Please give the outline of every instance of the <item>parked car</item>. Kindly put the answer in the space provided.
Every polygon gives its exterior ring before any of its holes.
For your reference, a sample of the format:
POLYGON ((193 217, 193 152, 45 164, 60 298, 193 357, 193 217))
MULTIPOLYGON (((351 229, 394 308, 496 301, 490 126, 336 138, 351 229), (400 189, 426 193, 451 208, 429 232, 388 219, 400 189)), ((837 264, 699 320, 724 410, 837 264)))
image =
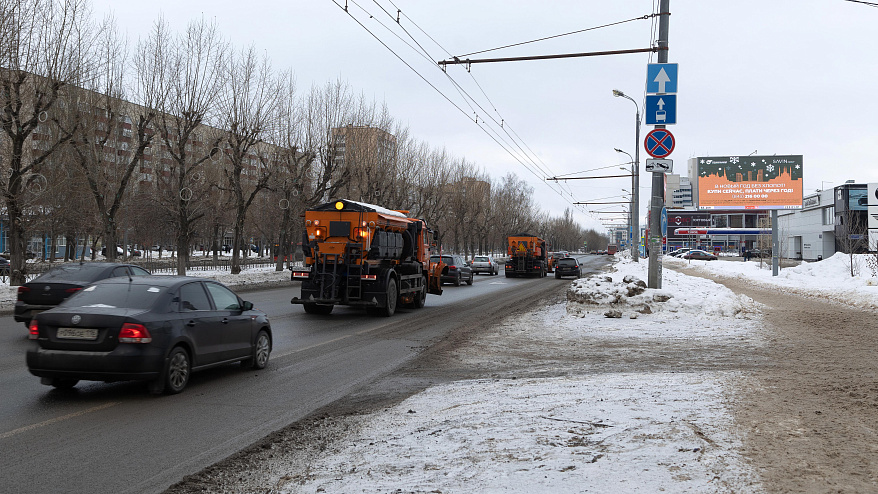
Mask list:
POLYGON ((666 254, 669 256, 675 257, 679 257, 681 256, 692 249, 688 247, 682 247, 684 248, 679 248, 675 250, 671 251, 666 254))
POLYGON ((44 273, 33 280, 18 287, 17 294, 17 299, 14 309, 14 321, 23 323, 28 326, 32 318, 39 313, 53 308, 72 295, 95 281, 113 277, 145 276, 152 274, 141 267, 129 264, 96 262, 92 263, 75 263, 60 265, 44 273))
POLYGON ((749 251, 750 257, 753 258, 771 258, 772 254, 770 249, 762 249, 754 248, 749 251))
POLYGON ((711 253, 701 250, 693 249, 679 256, 684 259, 691 260, 716 260, 719 258, 717 256, 711 253))
POLYGON ((220 283, 212 280, 182 276, 151 276, 101 280, 87 287, 54 309, 38 314, 29 325, 29 338, 36 343, 27 350, 26 360, 29 371, 45 384, 60 388, 70 388, 82 380, 113 382, 130 380, 149 381, 151 393, 179 393, 187 386, 191 372, 234 362, 243 362, 247 367, 261 369, 266 366, 272 347, 272 332, 267 316, 220 283))
POLYGON ((440 261, 446 264, 447 269, 442 272, 440 283, 452 283, 456 286, 460 286, 461 282, 465 281, 468 285, 472 285, 474 276, 471 266, 459 255, 443 255, 441 256, 435 255, 430 258, 430 263, 435 263, 440 261))
MULTIPOLYGON (((124 255, 125 251, 120 245, 116 245, 116 252, 117 256, 121 256, 124 255)), ((106 256, 107 254, 107 248, 105 245, 101 250, 101 255, 106 256)))
POLYGON ((499 265, 496 260, 489 256, 475 256, 471 264, 472 271, 474 274, 485 273, 492 275, 499 275, 499 265))
POLYGON ((11 265, 9 260, 3 257, 0 257, 0 276, 9 276, 11 268, 10 267, 11 265))
POLYGON ((555 268, 555 278, 559 279, 565 276, 573 276, 577 278, 581 278, 581 267, 577 259, 573 257, 565 257, 558 261, 555 268))

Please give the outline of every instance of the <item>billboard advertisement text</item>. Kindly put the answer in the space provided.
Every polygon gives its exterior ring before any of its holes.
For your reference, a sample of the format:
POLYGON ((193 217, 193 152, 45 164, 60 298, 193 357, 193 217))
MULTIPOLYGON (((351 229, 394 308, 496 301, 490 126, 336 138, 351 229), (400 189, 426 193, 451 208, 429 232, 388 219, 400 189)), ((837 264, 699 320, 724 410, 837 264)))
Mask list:
POLYGON ((802 207, 803 191, 802 168, 802 155, 777 155, 765 156, 698 157, 698 209, 798 209, 802 207))

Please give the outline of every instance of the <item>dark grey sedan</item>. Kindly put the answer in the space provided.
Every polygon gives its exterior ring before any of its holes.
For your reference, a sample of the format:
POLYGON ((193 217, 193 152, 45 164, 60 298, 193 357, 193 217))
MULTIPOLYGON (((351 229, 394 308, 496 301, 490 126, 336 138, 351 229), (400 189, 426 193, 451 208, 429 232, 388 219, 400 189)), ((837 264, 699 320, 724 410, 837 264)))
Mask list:
POLYGON ((14 320, 28 325, 33 317, 40 312, 53 308, 72 295, 95 281, 115 277, 148 276, 150 272, 136 265, 117 263, 92 262, 88 263, 74 263, 59 265, 18 288, 17 299, 14 309, 14 320))
POLYGON ((26 356, 28 369, 34 375, 42 378, 42 383, 59 388, 74 387, 79 380, 112 381, 138 380, 150 382, 150 392, 176 394, 185 389, 191 372, 234 362, 242 362, 249 367, 260 369, 266 366, 272 346, 272 332, 267 316, 220 283, 206 279, 176 276, 150 276, 101 280, 83 289, 56 308, 37 314, 30 324, 29 338, 34 341, 26 356))

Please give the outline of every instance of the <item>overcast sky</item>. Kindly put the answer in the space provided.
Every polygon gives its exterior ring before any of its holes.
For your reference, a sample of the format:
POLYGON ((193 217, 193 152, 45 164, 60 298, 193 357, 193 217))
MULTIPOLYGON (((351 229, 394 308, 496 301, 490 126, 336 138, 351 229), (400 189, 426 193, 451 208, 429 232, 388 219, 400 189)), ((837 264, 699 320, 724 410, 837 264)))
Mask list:
MULTIPOLYGON (((546 176, 624 174, 618 167, 630 159, 613 148, 635 154, 635 108, 632 102, 611 95, 616 88, 633 97, 642 109, 647 64, 658 57, 646 53, 555 60, 473 64, 469 75, 462 66, 449 66, 448 72, 482 107, 466 101, 432 61, 642 17, 658 9, 652 0, 591 1, 437 0, 347 0, 350 15, 340 8, 346 0, 210 0, 152 0, 145 2, 91 0, 96 16, 111 12, 134 44, 161 14, 180 32, 192 18, 214 18, 223 33, 239 48, 251 44, 268 53, 276 69, 293 71, 302 90, 340 78, 368 97, 387 104, 394 118, 408 125, 415 138, 470 160, 497 179, 510 170, 533 185, 539 206, 558 216, 573 202, 621 200, 622 189, 630 189, 630 178, 568 181, 565 185, 544 182, 546 176), (404 44, 397 36, 416 47, 409 34, 429 53, 429 59, 404 44), (491 136, 490 128, 509 144, 499 145, 491 136), (397 8, 402 12, 399 26, 395 22, 397 8), (503 130, 490 119, 503 120, 503 130), (380 42, 386 43, 404 62, 380 42)), ((878 8, 842 0, 740 0, 734 1, 670 0, 669 61, 679 63, 678 124, 668 128, 675 134, 674 170, 685 175, 686 159, 699 156, 803 154, 805 194, 852 180, 861 183, 878 181, 878 171, 871 148, 877 146, 878 84, 878 8)), ((648 48, 656 37, 651 19, 634 21, 536 43, 470 56, 488 58, 648 48)), ((641 212, 644 216, 651 183, 642 163, 648 157, 641 145, 641 212)), ((575 210, 582 226, 595 227, 599 216, 575 210)), ((620 206, 587 206, 618 211, 620 206)), ((642 126, 641 139, 652 127, 642 126)))

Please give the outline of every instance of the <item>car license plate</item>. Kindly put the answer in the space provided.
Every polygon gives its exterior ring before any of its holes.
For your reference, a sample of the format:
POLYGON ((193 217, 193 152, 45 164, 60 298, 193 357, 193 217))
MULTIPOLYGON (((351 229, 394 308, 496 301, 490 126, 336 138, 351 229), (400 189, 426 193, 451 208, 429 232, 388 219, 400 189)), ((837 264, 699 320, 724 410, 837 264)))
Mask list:
POLYGON ((91 328, 73 328, 59 327, 56 334, 59 339, 67 339, 90 340, 96 340, 98 336, 98 330, 91 328))

